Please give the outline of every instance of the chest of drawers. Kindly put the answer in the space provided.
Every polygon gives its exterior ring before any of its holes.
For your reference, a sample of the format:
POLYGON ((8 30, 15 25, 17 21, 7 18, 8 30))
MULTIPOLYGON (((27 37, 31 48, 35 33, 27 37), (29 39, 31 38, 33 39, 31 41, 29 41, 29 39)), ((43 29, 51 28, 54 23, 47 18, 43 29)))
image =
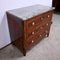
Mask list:
POLYGON ((20 49, 24 56, 25 54, 26 56, 26 51, 30 48, 35 45, 40 41, 47 36, 48 38, 49 34, 50 28, 52 21, 52 16, 54 8, 53 10, 53 8, 40 5, 34 5, 32 6, 21 8, 10 10, 5 13, 7 13, 7 17, 9 29, 11 40, 12 44, 14 45, 19 49, 20 49))

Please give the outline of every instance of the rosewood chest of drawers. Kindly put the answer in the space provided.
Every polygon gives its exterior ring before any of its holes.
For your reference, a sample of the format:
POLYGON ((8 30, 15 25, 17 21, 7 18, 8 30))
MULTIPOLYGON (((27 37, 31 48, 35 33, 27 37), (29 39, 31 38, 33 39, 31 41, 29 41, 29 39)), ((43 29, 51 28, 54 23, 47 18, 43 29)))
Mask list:
POLYGON ((26 56, 26 51, 30 48, 35 45, 40 41, 47 36, 48 38, 49 34, 50 28, 52 22, 52 18, 53 10, 55 10, 51 7, 49 7, 41 5, 34 5, 32 6, 21 8, 10 10, 5 13, 7 13, 7 17, 9 29, 11 40, 12 44, 14 45, 19 49, 20 49, 24 56, 25 54, 26 56))

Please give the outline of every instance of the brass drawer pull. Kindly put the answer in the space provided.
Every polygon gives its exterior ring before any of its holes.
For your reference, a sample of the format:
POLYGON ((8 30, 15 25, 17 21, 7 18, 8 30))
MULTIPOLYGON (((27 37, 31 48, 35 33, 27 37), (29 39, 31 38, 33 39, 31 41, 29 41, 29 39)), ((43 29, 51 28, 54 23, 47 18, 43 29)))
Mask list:
POLYGON ((41 17, 41 21, 42 20, 45 18, 41 17))
POLYGON ((42 37, 42 35, 39 36, 42 37))
POLYGON ((43 27, 40 27, 40 29, 43 29, 43 27))
POLYGON ((48 24, 47 22, 46 26, 50 25, 48 24))
POLYGON ((33 39, 32 42, 33 43, 34 43, 33 39))
POLYGON ((35 22, 32 22, 33 27, 35 24, 35 22))
POLYGON ((46 33, 46 38, 48 36, 46 33))
POLYGON ((34 32, 31 33, 34 34, 34 32))
POLYGON ((48 30, 44 31, 47 33, 48 33, 48 30))
POLYGON ((48 19, 50 16, 51 15, 48 15, 48 19))

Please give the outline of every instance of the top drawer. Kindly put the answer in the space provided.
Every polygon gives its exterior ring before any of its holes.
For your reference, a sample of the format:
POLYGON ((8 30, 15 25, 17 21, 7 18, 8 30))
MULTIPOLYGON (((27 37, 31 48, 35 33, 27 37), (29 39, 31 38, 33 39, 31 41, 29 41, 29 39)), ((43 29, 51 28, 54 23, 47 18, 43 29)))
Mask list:
POLYGON ((46 22, 51 21, 52 15, 52 11, 50 11, 45 13, 44 13, 35 17, 31 18, 32 19, 27 20, 27 29, 29 29, 29 30, 34 28, 38 25, 44 23, 48 23, 46 22))

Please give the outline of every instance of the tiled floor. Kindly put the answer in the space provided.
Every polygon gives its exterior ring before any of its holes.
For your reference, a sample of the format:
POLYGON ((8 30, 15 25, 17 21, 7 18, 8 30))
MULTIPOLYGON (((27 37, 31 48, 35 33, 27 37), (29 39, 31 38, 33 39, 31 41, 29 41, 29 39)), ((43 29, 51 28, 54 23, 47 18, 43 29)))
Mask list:
POLYGON ((14 47, 11 45, 10 45, 2 50, 0 50, 0 60, 60 60, 60 15, 54 14, 53 21, 53 25, 52 23, 49 37, 44 39, 30 50, 28 51, 26 56, 23 56, 21 52, 15 47, 14 47))

